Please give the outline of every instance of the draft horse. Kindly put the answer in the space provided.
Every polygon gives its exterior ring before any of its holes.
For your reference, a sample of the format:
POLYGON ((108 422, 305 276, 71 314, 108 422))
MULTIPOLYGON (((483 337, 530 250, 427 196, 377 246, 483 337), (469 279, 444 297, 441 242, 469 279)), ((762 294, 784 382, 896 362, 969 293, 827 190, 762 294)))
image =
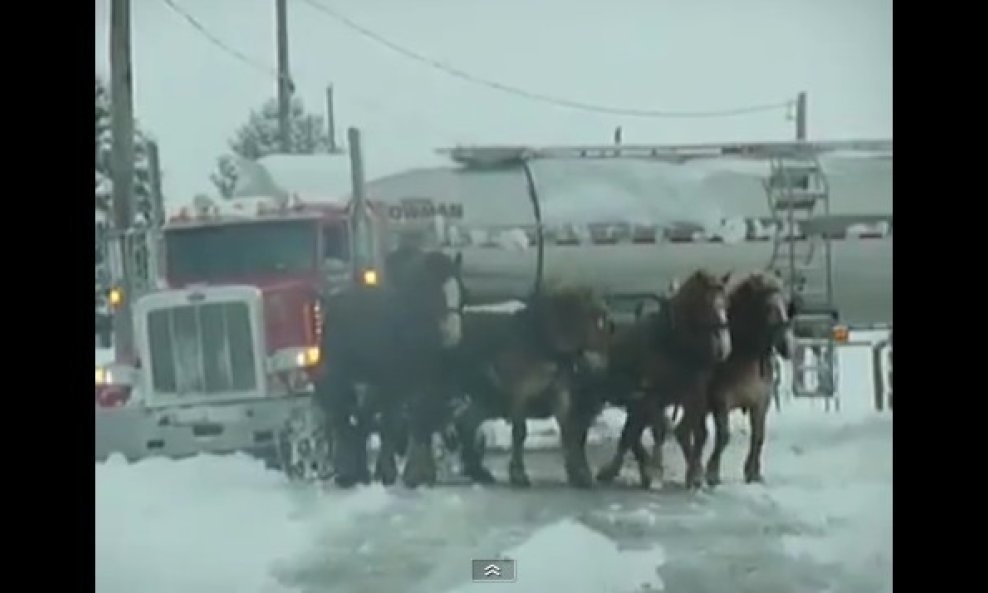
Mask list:
POLYGON ((350 286, 326 299, 321 343, 324 365, 316 384, 316 399, 327 416, 334 445, 335 482, 343 488, 370 481, 367 457, 367 439, 378 414, 380 418, 381 449, 376 464, 376 475, 387 486, 397 481, 396 456, 406 420, 410 444, 402 479, 409 488, 436 481, 436 469, 431 444, 442 412, 444 394, 443 362, 446 351, 458 346, 462 337, 463 294, 461 255, 454 258, 438 251, 405 250, 390 254, 381 286, 350 286), (366 386, 374 398, 358 398, 359 386, 366 386))
POLYGON ((508 418, 512 427, 512 445, 508 471, 510 483, 518 488, 531 485, 524 463, 524 444, 527 437, 526 419, 554 416, 559 426, 568 482, 576 486, 589 487, 593 480, 585 453, 585 431, 581 431, 579 416, 584 410, 574 398, 576 379, 585 372, 596 372, 606 368, 609 336, 612 328, 607 310, 602 300, 590 290, 582 287, 548 287, 529 300, 524 308, 514 312, 467 311, 464 316, 464 339, 450 366, 458 390, 469 395, 471 409, 462 415, 456 426, 465 474, 476 482, 491 482, 495 479, 485 467, 473 437, 483 420, 497 417, 508 418))
POLYGON ((614 458, 598 472, 597 480, 606 483, 611 482, 620 472, 625 456, 630 449, 637 462, 642 486, 647 488, 651 483, 651 470, 662 472, 661 448, 668 426, 664 410, 672 405, 682 406, 683 416, 675 432, 687 463, 686 484, 694 487, 702 477, 702 452, 706 437, 705 421, 707 392, 716 366, 726 360, 733 349, 728 327, 725 280, 703 270, 698 270, 664 299, 660 310, 641 317, 631 326, 617 330, 613 336, 609 357, 609 368, 603 388, 612 402, 625 407, 627 414, 614 458), (651 463, 641 440, 645 428, 650 426, 656 439, 655 456, 651 463))
POLYGON ((737 278, 728 285, 728 315, 732 346, 730 357, 716 368, 709 387, 708 404, 714 419, 715 433, 714 448, 708 461, 706 479, 710 486, 719 485, 721 456, 729 441, 729 413, 735 409, 743 409, 748 416, 750 425, 750 440, 749 451, 743 467, 745 482, 762 481, 760 454, 765 440, 766 418, 772 400, 773 384, 771 358, 774 352, 786 359, 791 358, 794 350, 794 336, 792 324, 793 304, 786 301, 781 280, 770 274, 758 272, 737 278))

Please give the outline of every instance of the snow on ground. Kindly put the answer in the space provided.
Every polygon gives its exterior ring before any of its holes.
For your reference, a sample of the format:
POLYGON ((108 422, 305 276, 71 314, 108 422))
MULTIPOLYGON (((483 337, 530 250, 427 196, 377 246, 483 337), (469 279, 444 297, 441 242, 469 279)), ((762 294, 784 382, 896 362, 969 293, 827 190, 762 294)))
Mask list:
POLYGON ((801 532, 784 535, 781 542, 787 553, 794 558, 806 557, 821 564, 838 566, 851 578, 874 582, 874 592, 891 591, 892 553, 892 416, 873 415, 843 422, 838 414, 814 423, 800 413, 793 421, 783 422, 787 415, 779 414, 779 421, 766 447, 764 466, 771 475, 780 476, 776 481, 763 487, 728 486, 724 491, 731 495, 746 498, 766 507, 793 516, 804 528, 801 532))
MULTIPOLYGON (((517 591, 652 591, 700 583, 710 591, 730 587, 734 578, 746 579, 738 591, 792 590, 812 585, 811 590, 891 592, 892 474, 892 415, 871 412, 871 378, 867 347, 847 347, 841 353, 842 410, 826 412, 820 403, 784 398, 781 410, 772 409, 763 460, 766 485, 741 484, 741 463, 748 444, 747 420, 738 413, 732 419, 732 438, 723 469, 724 487, 691 497, 669 489, 649 495, 632 490, 588 492, 537 487, 528 492, 475 488, 410 492, 371 487, 348 492, 295 485, 246 456, 202 456, 180 461, 152 459, 129 464, 117 456, 95 466, 96 581, 99 592, 258 592, 372 590, 382 583, 409 591, 472 591, 468 558, 504 556, 518 561, 517 591), (405 576, 405 562, 421 568, 414 587, 405 576), (370 569, 352 565, 368 556, 376 560, 370 569)), ((559 446, 555 421, 529 421, 529 446, 535 483, 562 480, 556 453, 536 450, 559 446)), ((593 428, 591 450, 595 468, 607 457, 625 416, 620 410, 607 409, 593 428)), ((492 450, 510 446, 508 424, 498 421, 484 425, 492 450)), ((670 480, 681 480, 681 462, 675 443, 666 443, 670 480)), ((490 465, 503 481, 504 454, 494 452, 490 465)))
POLYGON ((319 533, 330 533, 365 513, 381 512, 388 504, 390 496, 382 487, 370 487, 350 493, 325 494, 295 491, 281 474, 264 468, 259 461, 240 455, 224 457, 203 456, 181 461, 151 459, 129 464, 118 456, 95 465, 96 589, 102 593, 214 593, 218 591, 235 591, 239 593, 272 593, 287 591, 275 578, 280 563, 305 553, 319 533))
MULTIPOLYGON (((663 549, 659 544, 643 550, 621 550, 615 542, 602 534, 572 519, 564 519, 538 530, 522 544, 505 551, 503 556, 515 560, 518 573, 511 591, 519 593, 542 593, 550 591, 564 591, 568 593, 599 593, 613 591, 656 591, 665 589, 658 570, 665 561, 663 549)), ((470 593, 476 591, 485 591, 491 584, 470 582, 448 593, 470 593)))

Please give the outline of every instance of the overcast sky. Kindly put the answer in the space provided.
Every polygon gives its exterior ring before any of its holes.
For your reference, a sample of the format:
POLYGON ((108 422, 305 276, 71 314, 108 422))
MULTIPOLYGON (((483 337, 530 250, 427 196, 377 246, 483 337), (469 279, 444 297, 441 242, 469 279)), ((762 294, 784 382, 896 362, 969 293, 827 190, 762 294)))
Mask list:
MULTIPOLYGON (((825 139, 892 136, 892 0, 360 0, 313 0, 334 8, 389 40, 475 75, 539 93, 614 107, 665 110, 711 110, 784 101, 804 89, 810 94, 809 137, 825 139)), ((298 93, 312 110, 325 111, 325 85, 336 84, 338 137, 352 124, 364 129, 368 178, 387 173, 395 166, 429 161, 432 148, 460 143, 609 143, 614 126, 623 125, 626 144, 790 138, 794 127, 782 111, 725 119, 644 119, 589 113, 535 102, 463 81, 400 55, 359 35, 300 0, 288 0, 291 66, 298 93)), ((141 126, 160 141, 166 195, 170 204, 187 203, 196 192, 214 192, 208 178, 229 137, 252 109, 275 94, 274 0, 174 0, 220 39, 258 63, 252 67, 216 47, 161 0, 132 0, 135 113, 141 126)), ((108 73, 108 0, 96 0, 96 73, 108 73)))

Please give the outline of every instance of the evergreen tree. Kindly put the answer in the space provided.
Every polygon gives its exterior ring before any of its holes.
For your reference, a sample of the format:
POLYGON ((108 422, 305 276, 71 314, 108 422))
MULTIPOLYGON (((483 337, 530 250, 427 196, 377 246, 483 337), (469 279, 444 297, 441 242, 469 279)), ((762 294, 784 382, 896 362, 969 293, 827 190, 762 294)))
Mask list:
MULTIPOLYGON (((110 210, 112 194, 112 138, 110 94, 103 81, 96 77, 95 84, 95 174, 96 180, 95 205, 97 209, 110 210)), ((147 147, 149 138, 135 126, 134 153, 134 172, 135 212, 149 216, 151 204, 150 166, 147 147)))
MULTIPOLYGON (((278 119, 278 105, 276 100, 268 100, 260 109, 254 110, 249 114, 247 122, 236 131, 229 143, 231 153, 247 159, 255 160, 268 155, 281 153, 278 119)), ((314 154, 328 151, 329 146, 328 138, 323 131, 323 119, 320 115, 306 113, 301 99, 293 97, 289 114, 290 136, 290 154, 314 154)), ((217 159, 217 171, 211 175, 211 179, 222 197, 231 197, 237 180, 237 170, 233 156, 227 153, 217 159)))

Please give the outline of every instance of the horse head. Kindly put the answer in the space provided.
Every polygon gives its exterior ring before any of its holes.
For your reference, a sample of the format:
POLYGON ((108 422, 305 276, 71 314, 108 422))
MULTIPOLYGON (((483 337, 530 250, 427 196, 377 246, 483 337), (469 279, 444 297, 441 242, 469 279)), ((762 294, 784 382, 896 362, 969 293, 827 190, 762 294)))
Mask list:
POLYGON ((757 272, 742 278, 729 289, 729 306, 728 310, 734 347, 754 357, 760 357, 770 353, 773 349, 787 360, 793 355, 795 339, 792 324, 792 318, 795 312, 793 302, 787 302, 782 281, 773 275, 757 272))
POLYGON ((722 362, 730 355, 732 346, 728 323, 725 279, 719 278, 704 270, 698 270, 682 283, 668 299, 669 312, 673 330, 679 342, 689 350, 691 355, 705 361, 722 362))
POLYGON ((613 326, 603 300, 589 288, 581 287, 554 287, 546 289, 536 297, 533 303, 543 337, 554 354, 565 357, 582 357, 592 370, 597 371, 606 368, 613 326))
POLYGON ((440 251, 418 252, 413 254, 406 252, 399 257, 389 259, 389 270, 392 288, 407 312, 419 322, 427 322, 436 333, 443 348, 457 347, 462 339, 463 313, 466 293, 462 278, 462 255, 458 253, 454 258, 440 251))

